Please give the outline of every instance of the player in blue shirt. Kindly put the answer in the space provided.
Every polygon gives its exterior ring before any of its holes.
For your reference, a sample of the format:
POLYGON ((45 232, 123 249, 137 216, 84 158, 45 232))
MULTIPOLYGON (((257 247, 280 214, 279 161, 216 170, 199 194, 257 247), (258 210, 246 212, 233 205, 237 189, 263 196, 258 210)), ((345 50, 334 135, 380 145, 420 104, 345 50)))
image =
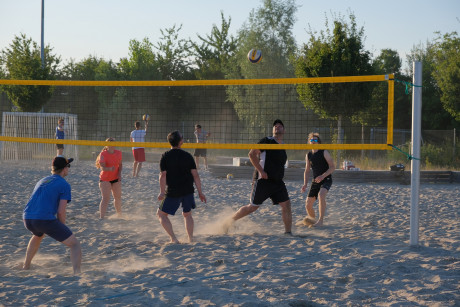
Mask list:
POLYGON ((53 159, 51 175, 41 179, 36 185, 32 194, 23 212, 24 225, 33 235, 29 242, 26 253, 26 257, 23 265, 23 269, 30 269, 31 262, 38 250, 45 234, 62 243, 70 248, 70 253, 74 274, 80 274, 81 258, 81 249, 80 244, 70 229, 65 225, 66 217, 66 206, 71 200, 71 188, 68 182, 64 179, 69 173, 70 164, 74 159, 67 159, 62 156, 58 156, 53 159))

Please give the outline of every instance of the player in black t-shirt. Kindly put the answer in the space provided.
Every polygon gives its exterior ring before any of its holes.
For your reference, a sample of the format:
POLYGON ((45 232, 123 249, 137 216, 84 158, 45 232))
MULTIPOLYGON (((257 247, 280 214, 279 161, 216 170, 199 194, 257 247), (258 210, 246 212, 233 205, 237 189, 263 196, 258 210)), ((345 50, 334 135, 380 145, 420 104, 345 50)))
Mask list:
MULTIPOLYGON (((252 192, 250 204, 242 207, 234 214, 230 223, 224 226, 226 232, 233 222, 256 211, 265 200, 270 198, 274 204, 280 204, 286 234, 291 234, 292 218, 290 199, 283 179, 284 175, 284 169, 287 159, 287 155, 285 150, 266 150, 252 149, 249 153, 249 157, 251 162, 255 168, 252 192)), ((259 141, 259 144, 282 144, 285 131, 284 126, 281 120, 277 119, 273 124, 273 136, 264 138, 259 141)))
POLYGON ((195 183, 201 202, 206 202, 205 196, 202 192, 200 178, 197 171, 195 162, 191 154, 181 149, 183 142, 183 138, 179 131, 169 133, 167 139, 171 145, 171 149, 163 154, 160 161, 160 192, 157 199, 161 202, 157 214, 161 224, 171 239, 171 243, 179 243, 173 231, 172 225, 167 215, 174 215, 181 204, 182 206, 186 231, 188 235, 189 242, 193 242, 193 233, 194 223, 191 210, 195 208, 194 191, 193 183, 195 183))
MULTIPOLYGON (((304 184, 301 189, 302 194, 306 191, 309 178, 310 168, 311 167, 313 171, 313 178, 310 190, 306 202, 306 207, 307 217, 304 218, 303 222, 308 226, 315 227, 322 226, 326 210, 326 196, 332 184, 332 177, 331 175, 335 169, 335 165, 331 156, 327 150, 322 150, 312 149, 311 152, 308 152, 305 159, 306 163, 304 175, 304 184), (315 211, 313 208, 314 203, 319 197, 319 217, 317 221, 315 219, 315 211)), ((310 133, 308 137, 308 142, 311 144, 320 144, 321 140, 318 133, 310 133)))

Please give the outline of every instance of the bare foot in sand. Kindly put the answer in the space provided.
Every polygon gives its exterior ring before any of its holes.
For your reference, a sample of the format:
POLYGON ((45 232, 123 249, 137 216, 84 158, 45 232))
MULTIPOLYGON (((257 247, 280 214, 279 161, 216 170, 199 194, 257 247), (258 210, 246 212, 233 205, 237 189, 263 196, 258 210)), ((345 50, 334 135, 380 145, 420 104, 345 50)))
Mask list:
POLYGON ((321 220, 319 220, 314 224, 310 227, 319 227, 323 226, 323 220, 319 219, 321 220))
POLYGON ((302 221, 303 225, 310 227, 314 225, 316 222, 315 218, 310 216, 306 216, 302 221))
POLYGON ((223 232, 224 234, 228 234, 228 233, 234 222, 233 218, 230 218, 225 221, 224 222, 222 226, 223 232))

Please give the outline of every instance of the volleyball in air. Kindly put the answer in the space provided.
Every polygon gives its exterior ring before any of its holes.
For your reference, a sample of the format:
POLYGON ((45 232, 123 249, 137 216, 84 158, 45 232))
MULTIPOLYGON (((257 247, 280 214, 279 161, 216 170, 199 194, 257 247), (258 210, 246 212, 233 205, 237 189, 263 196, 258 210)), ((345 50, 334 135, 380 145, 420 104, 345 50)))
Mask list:
POLYGON ((144 114, 142 118, 143 118, 144 121, 148 121, 150 118, 148 114, 144 114))
POLYGON ((229 173, 228 175, 227 173, 227 179, 229 180, 233 179, 233 174, 229 173))
POLYGON ((251 49, 248 54, 248 60, 252 63, 259 63, 262 59, 262 54, 261 50, 253 49, 251 49))

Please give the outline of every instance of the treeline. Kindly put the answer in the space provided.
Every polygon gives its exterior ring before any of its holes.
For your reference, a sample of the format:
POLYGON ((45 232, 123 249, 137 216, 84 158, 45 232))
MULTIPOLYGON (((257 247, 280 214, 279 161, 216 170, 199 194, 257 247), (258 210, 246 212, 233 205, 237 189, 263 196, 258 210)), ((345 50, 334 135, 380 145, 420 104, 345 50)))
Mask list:
MULTIPOLYGON (((25 34, 20 34, 0 53, 0 79, 50 80, 196 80, 351 76, 394 73, 397 80, 395 87, 395 128, 408 129, 411 124, 411 106, 410 83, 412 79, 412 61, 421 61, 423 65, 423 110, 422 129, 451 129, 460 127, 460 38, 456 32, 444 34, 439 33, 436 39, 425 44, 415 45, 405 60, 409 69, 403 72, 401 56, 390 47, 375 55, 364 48, 365 28, 357 26, 353 12, 347 16, 333 15, 330 20, 325 19, 325 28, 319 32, 309 31, 301 39, 307 42, 298 47, 292 32, 297 6, 294 0, 263 0, 260 7, 252 10, 247 20, 237 32, 236 37, 230 34, 231 18, 221 13, 221 24, 213 26, 208 34, 199 35, 194 39, 179 39, 181 26, 163 29, 158 42, 151 42, 148 38, 129 41, 129 55, 116 62, 92 55, 80 61, 63 61, 50 45, 45 46, 45 62, 42 68, 39 45, 25 34), (252 47, 263 51, 262 64, 250 64, 245 56, 252 47)), ((314 112, 321 118, 341 122, 342 113, 337 113, 338 108, 326 98, 335 97, 335 101, 353 101, 353 105, 347 106, 348 114, 354 122, 364 126, 377 125, 386 119, 367 116, 370 109, 387 107, 377 103, 369 103, 387 95, 384 88, 354 87, 339 84, 335 86, 306 85, 292 88, 306 109, 314 112)), ((1 89, 18 111, 36 112, 48 103, 53 93, 53 87, 40 86, 24 87, 2 85, 1 89)), ((256 127, 255 119, 244 108, 247 97, 253 97, 252 88, 243 89, 228 89, 224 101, 230 102, 236 116, 249 127, 256 127)), ((118 103, 115 98, 112 102, 100 101, 97 89, 91 89, 93 100, 86 103, 93 108, 95 104, 118 103)), ((171 101, 187 93, 171 89, 171 101)), ((274 101, 260 101, 257 107, 261 108, 274 101)), ((280 99, 277 95, 272 95, 273 100, 280 99)))

